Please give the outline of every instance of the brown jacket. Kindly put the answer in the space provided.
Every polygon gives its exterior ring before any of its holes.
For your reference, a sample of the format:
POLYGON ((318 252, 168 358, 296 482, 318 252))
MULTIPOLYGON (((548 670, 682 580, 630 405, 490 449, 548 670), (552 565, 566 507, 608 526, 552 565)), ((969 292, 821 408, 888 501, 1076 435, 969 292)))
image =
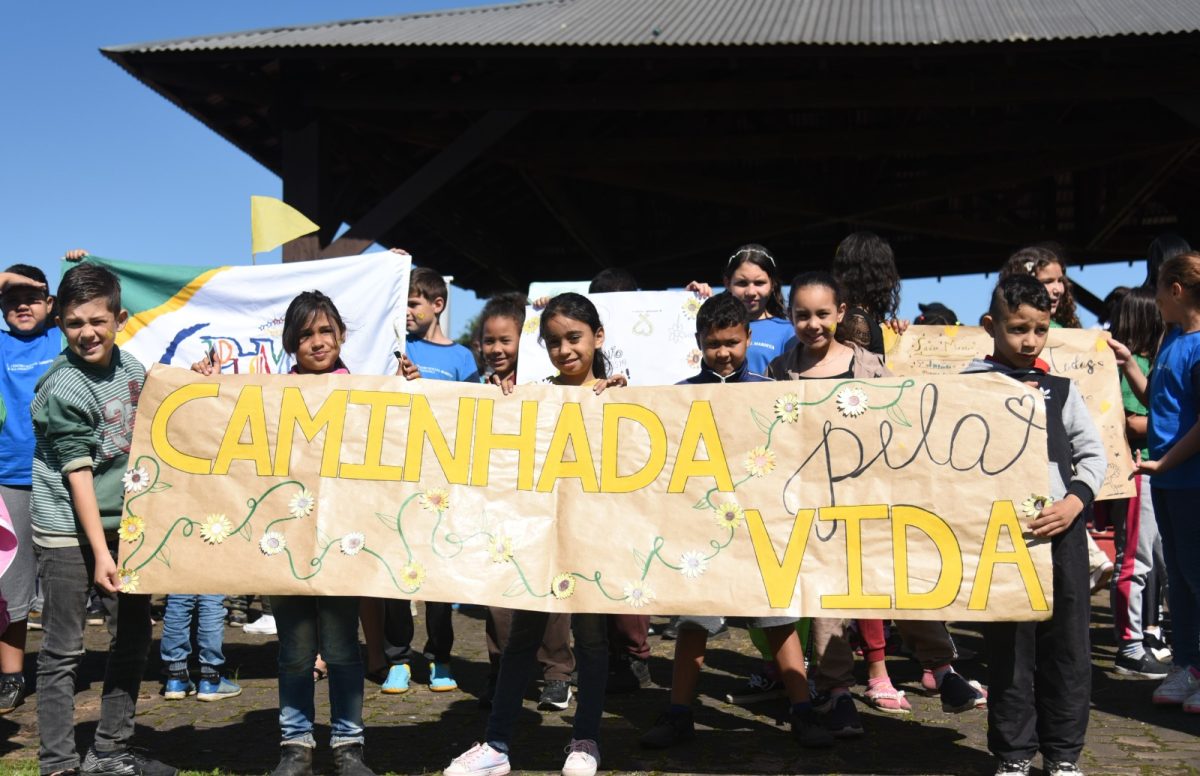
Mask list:
MULTIPOLYGON (((844 343, 853 350, 852 378, 871 378, 892 376, 885 365, 882 356, 871 352, 854 343, 844 343)), ((803 345, 797 344, 782 355, 774 359, 768 366, 768 376, 775 380, 791 380, 800 379, 799 368, 799 361, 803 345)))

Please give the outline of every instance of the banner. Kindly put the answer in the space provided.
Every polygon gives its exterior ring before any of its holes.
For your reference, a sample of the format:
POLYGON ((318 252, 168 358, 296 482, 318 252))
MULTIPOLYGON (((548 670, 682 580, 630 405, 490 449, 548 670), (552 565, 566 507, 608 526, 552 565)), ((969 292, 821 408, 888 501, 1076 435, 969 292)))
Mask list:
MULTIPOLYGON (((672 385, 696 374, 700 370, 701 354, 695 338, 695 317, 703 301, 690 291, 639 291, 585 294, 596 306, 605 332, 604 352, 614 373, 625 374, 632 386, 672 385)), ((557 374, 539 337, 541 311, 528 307, 520 344, 517 381, 521 384, 540 382, 557 374)))
POLYGON ((1022 532, 1045 503, 1048 479, 1043 397, 1025 385, 996 375, 610 389, 598 397, 588 388, 521 386, 509 397, 490 386, 352 375, 246 375, 203 378, 182 370, 155 366, 140 398, 120 539, 121 582, 127 592, 325 594, 407 597, 555 611, 890 617, 967 620, 1044 620, 1053 604, 1050 544, 1022 532))
MULTIPOLYGON (((1104 444, 1107 457, 1107 473, 1097 500, 1132 498, 1137 494, 1130 478, 1133 468, 1133 459, 1125 433, 1125 418, 1118 368, 1105 331, 1090 329, 1051 328, 1041 357, 1050 367, 1052 373, 1074 379, 1104 444)), ((983 328, 966 326, 910 326, 887 354, 888 369, 897 375, 920 376, 959 373, 971 360, 991 355, 993 348, 993 340, 983 328)))
MULTIPOLYGON (((341 356, 351 372, 365 374, 394 374, 397 365, 394 350, 404 350, 404 341, 394 334, 394 322, 404 323, 411 258, 385 251, 350 257, 269 265, 202 267, 132 263, 89 256, 84 259, 112 270, 122 281, 122 304, 131 314, 124 330, 118 334, 117 344, 147 366, 158 363, 187 367, 211 353, 223 374, 271 374, 288 372, 294 360, 284 352, 281 340, 284 314, 291 300, 304 290, 319 290, 331 298, 349 329, 341 356)), ((63 262, 64 273, 74 262, 63 262)))

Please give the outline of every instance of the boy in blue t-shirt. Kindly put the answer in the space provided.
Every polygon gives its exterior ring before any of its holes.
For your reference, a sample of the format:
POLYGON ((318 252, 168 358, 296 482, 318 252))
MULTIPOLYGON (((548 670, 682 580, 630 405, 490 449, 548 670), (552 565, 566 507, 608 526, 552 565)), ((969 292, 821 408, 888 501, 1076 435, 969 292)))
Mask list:
POLYGON ((47 370, 62 348, 59 331, 51 325, 55 299, 49 295, 45 276, 37 267, 17 263, 0 274, 0 308, 9 329, 0 333, 0 404, 8 409, 8 418, 0 430, 0 498, 8 507, 20 549, 4 578, 4 596, 10 623, 0 637, 0 714, 8 713, 20 703, 24 690, 23 668, 28 619, 35 596, 36 566, 32 549, 32 532, 29 506, 34 448, 34 431, 29 410, 38 380, 47 370))
MULTIPOLYGON (((406 355, 424 378, 475 383, 479 382, 479 368, 473 354, 469 349, 450 340, 441 329, 438 318, 445 308, 449 290, 442 276, 429 267, 414 268, 410 276, 407 318, 406 355)), ((426 620, 427 640, 423 652, 414 651, 411 644, 414 634, 413 619, 409 600, 384 599, 383 652, 389 665, 381 690, 386 694, 401 694, 408 691, 411 677, 411 662, 418 657, 429 663, 430 689, 436 692, 457 690, 457 686, 450 669, 450 659, 454 636, 452 624, 452 607, 449 603, 426 602, 426 620)))

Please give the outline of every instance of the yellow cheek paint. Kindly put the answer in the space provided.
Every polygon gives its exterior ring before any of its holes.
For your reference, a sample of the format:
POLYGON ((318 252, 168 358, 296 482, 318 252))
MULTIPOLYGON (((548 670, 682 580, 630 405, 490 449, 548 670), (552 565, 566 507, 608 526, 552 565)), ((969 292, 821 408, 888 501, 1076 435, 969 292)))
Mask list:
POLYGON ((425 314, 421 313, 416 313, 414 317, 418 321, 424 321, 426 317, 425 314))

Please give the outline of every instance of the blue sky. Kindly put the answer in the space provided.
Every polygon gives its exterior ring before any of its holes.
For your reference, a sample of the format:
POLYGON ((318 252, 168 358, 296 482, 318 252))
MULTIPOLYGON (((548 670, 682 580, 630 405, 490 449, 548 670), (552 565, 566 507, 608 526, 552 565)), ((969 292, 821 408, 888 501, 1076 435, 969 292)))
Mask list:
MULTIPOLYGON (((6 108, 2 132, 3 183, 0 187, 0 213, 7 238, 0 252, 0 267, 19 261, 36 264, 55 277, 59 258, 67 248, 84 247, 97 254, 125 260, 205 265, 249 262, 249 195, 281 196, 281 180, 104 58, 98 50, 103 46, 254 28, 396 14, 471 4, 462 0, 342 0, 336 3, 309 0, 208 0, 201 2, 133 0, 44 2, 10 4, 0 31, 0 96, 6 108)), ((983 310, 993 278, 967 277, 906 281, 902 294, 902 317, 915 317, 918 302, 939 300, 953 308, 964 322, 974 322, 983 310)), ((1101 297, 1114 286, 1142 280, 1144 263, 1071 268, 1070 274, 1101 297)), ((469 292, 453 295, 456 330, 480 305, 469 292)), ((279 250, 259 257, 259 261, 279 261, 279 250)), ((729 246, 714 246, 714 256, 724 257, 729 246)))

